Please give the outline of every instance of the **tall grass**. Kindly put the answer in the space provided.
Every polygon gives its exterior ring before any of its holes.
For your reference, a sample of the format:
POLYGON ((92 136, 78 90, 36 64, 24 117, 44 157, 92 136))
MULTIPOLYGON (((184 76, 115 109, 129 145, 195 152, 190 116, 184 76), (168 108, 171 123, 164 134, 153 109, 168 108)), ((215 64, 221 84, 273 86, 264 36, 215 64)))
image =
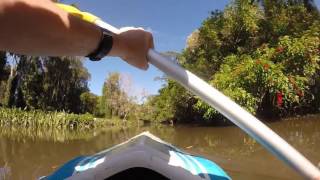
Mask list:
POLYGON ((89 114, 80 115, 76 114, 71 114, 64 112, 46 112, 37 110, 25 111, 20 109, 14 108, 4 108, 0 107, 0 126, 19 127, 30 128, 28 127, 35 128, 45 128, 68 129, 89 129, 97 127, 101 127, 106 125, 106 121, 103 119, 98 119, 89 114))

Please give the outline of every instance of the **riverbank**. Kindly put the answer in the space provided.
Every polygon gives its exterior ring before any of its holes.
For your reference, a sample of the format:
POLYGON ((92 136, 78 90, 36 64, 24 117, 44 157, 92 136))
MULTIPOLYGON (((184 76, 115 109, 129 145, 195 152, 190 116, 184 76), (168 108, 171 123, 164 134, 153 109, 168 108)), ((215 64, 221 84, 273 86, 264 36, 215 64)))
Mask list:
MULTIPOLYGON (((207 121, 203 119, 201 120, 189 120, 183 121, 171 120, 167 120, 159 122, 159 124, 171 126, 175 126, 184 125, 190 126, 209 127, 221 127, 236 126, 233 122, 222 116, 220 117, 222 118, 217 118, 216 120, 212 121, 207 121)), ((320 117, 320 115, 319 113, 315 113, 313 114, 297 115, 288 117, 280 118, 275 118, 257 117, 257 118, 264 123, 271 123, 285 121, 297 120, 304 119, 312 119, 317 120, 316 118, 320 117)), ((149 124, 153 124, 153 122, 151 121, 147 121, 144 123, 149 124)))
MULTIPOLYGON (((28 111, 17 108, 6 108, 0 107, 0 126, 21 129, 25 128, 32 129, 44 129, 65 130, 63 129, 73 130, 94 129, 104 127, 123 127, 140 126, 154 124, 160 124, 173 126, 180 125, 203 126, 234 126, 234 124, 230 121, 225 118, 218 119, 215 121, 207 121, 203 120, 193 121, 171 121, 155 122, 151 121, 131 120, 123 120, 117 117, 115 118, 97 118, 90 114, 76 114, 64 112, 52 111, 54 112, 49 112, 38 110, 32 110, 28 111)), ((272 122, 285 121, 304 118, 313 119, 312 117, 319 117, 319 114, 308 114, 303 116, 299 115, 285 118, 268 119, 262 118, 258 118, 264 122, 272 122)))
POLYGON ((38 110, 34 110, 26 111, 21 109, 15 108, 6 108, 0 107, 0 126, 30 128, 42 128, 46 129, 50 128, 61 129, 91 129, 99 127, 102 127, 115 124, 116 120, 112 119, 96 118, 90 114, 77 114, 62 112, 55 111, 49 112, 38 110))

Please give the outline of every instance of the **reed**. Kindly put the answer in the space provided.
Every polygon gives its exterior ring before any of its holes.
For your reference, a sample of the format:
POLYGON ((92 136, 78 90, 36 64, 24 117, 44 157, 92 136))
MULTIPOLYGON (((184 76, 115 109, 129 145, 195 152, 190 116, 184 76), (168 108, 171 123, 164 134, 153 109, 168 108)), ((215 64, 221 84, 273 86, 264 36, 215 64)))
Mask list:
POLYGON ((38 110, 25 111, 21 109, 15 108, 4 108, 0 107, 0 126, 16 127, 33 128, 44 128, 67 129, 89 129, 106 126, 108 124, 106 119, 96 118, 89 114, 83 114, 81 115, 63 112, 56 112, 58 111, 51 112, 46 112, 38 110))

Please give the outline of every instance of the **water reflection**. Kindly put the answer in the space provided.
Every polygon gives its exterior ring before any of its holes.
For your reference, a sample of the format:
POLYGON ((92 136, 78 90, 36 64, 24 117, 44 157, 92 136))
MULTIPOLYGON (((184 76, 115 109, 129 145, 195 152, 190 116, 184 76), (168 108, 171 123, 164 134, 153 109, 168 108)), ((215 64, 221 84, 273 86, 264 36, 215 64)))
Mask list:
POLYGON ((11 171, 9 170, 11 170, 9 166, 7 166, 9 165, 5 163, 1 163, 5 165, 2 167, 0 167, 0 179, 2 180, 9 179, 10 174, 11 176, 11 171))
MULTIPOLYGON (((51 172, 68 160, 80 155, 93 154, 104 149, 124 141, 139 133, 147 130, 163 139, 188 152, 195 154, 204 156, 216 162, 220 165, 235 179, 299 179, 297 175, 269 153, 255 141, 249 137, 236 127, 203 127, 181 126, 174 127, 168 126, 149 126, 147 127, 132 127, 128 128, 116 127, 95 130, 77 131, 61 131, 53 129, 26 129, 0 128, 0 179, 10 178, 11 179, 34 179, 51 172)), ((313 116, 305 119, 286 121, 269 124, 269 126, 287 140, 315 164, 320 163, 320 154, 318 149, 320 148, 320 120, 319 116, 313 116)))
POLYGON ((1 127, 0 128, 0 135, 3 137, 7 137, 11 139, 11 140, 20 141, 25 141, 26 139, 31 140, 37 140, 41 139, 42 140, 46 140, 56 142, 63 142, 68 140, 83 139, 89 139, 93 137, 98 135, 102 130, 94 130, 90 129, 78 131, 64 131, 59 129, 55 129, 51 128, 45 129, 38 128, 38 129, 27 128, 1 127))

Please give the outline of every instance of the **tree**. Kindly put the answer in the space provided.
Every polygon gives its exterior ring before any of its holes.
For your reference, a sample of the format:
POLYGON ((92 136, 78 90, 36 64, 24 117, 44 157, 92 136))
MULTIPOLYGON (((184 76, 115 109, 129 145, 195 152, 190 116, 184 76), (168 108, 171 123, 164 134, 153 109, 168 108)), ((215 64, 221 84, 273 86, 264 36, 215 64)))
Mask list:
POLYGON ((81 60, 77 58, 73 57, 53 57, 49 58, 45 58, 43 63, 45 68, 43 86, 45 94, 44 99, 44 106, 41 108, 51 108, 55 110, 64 110, 79 113, 81 108, 80 106, 81 102, 80 97, 81 94, 88 91, 87 83, 90 76, 86 68, 84 68, 81 60))
POLYGON ((55 110, 61 111, 63 110, 78 113, 82 112, 81 111, 80 103, 81 105, 80 95, 84 92, 88 92, 87 82, 90 76, 86 69, 84 68, 81 60, 73 57, 36 57, 20 55, 13 55, 11 59, 13 59, 10 76, 7 82, 6 90, 7 104, 10 108, 11 106, 30 109, 55 110))
POLYGON ((119 99, 121 93, 120 86, 120 74, 118 73, 109 73, 108 77, 105 82, 103 86, 103 89, 101 103, 101 108, 102 112, 104 112, 106 117, 118 116, 118 109, 119 103, 118 99, 119 99))
POLYGON ((114 117, 118 117, 123 119, 123 120, 127 119, 135 114, 135 111, 138 105, 137 104, 132 97, 128 96, 127 91, 130 90, 131 82, 128 82, 128 78, 124 78, 124 76, 116 72, 112 73, 109 73, 109 74, 104 84, 103 89, 102 96, 100 102, 100 106, 101 112, 104 112, 105 116, 109 118, 114 117))
POLYGON ((88 113, 93 114, 99 116, 98 107, 98 96, 92 93, 88 92, 85 92, 80 95, 81 103, 81 113, 88 113))
POLYGON ((7 62, 6 61, 6 52, 0 52, 0 77, 3 77, 4 69, 7 62))
MULTIPOLYGON (((319 85, 319 50, 319 13, 311 7, 313 1, 291 0, 261 1, 235 0, 222 11, 215 11, 202 23, 201 27, 196 30, 189 36, 186 48, 178 58, 180 64, 194 72, 237 102, 252 113, 260 115, 272 114, 278 116, 282 116, 297 113, 316 112, 320 106, 319 85)), ((155 106, 154 117, 184 121, 183 117, 188 114, 190 120, 204 119, 210 121, 221 119, 221 114, 196 97, 189 94, 175 83, 168 80, 166 85, 159 91, 159 95, 150 99, 150 103, 155 106)))
POLYGON ((8 65, 7 64, 7 56, 6 52, 0 52, 0 106, 6 104, 5 101, 6 98, 5 98, 7 83, 10 74, 10 70, 8 65))
POLYGON ((9 107, 19 107, 24 106, 24 103, 23 98, 21 94, 22 93, 20 87, 21 72, 24 66, 22 64, 24 64, 26 59, 25 60, 25 56, 20 58, 20 56, 12 54, 10 54, 10 55, 13 60, 13 61, 10 67, 10 74, 8 78, 6 83, 5 100, 4 104, 9 107), (21 64, 19 65, 20 61, 21 58, 21 64))

